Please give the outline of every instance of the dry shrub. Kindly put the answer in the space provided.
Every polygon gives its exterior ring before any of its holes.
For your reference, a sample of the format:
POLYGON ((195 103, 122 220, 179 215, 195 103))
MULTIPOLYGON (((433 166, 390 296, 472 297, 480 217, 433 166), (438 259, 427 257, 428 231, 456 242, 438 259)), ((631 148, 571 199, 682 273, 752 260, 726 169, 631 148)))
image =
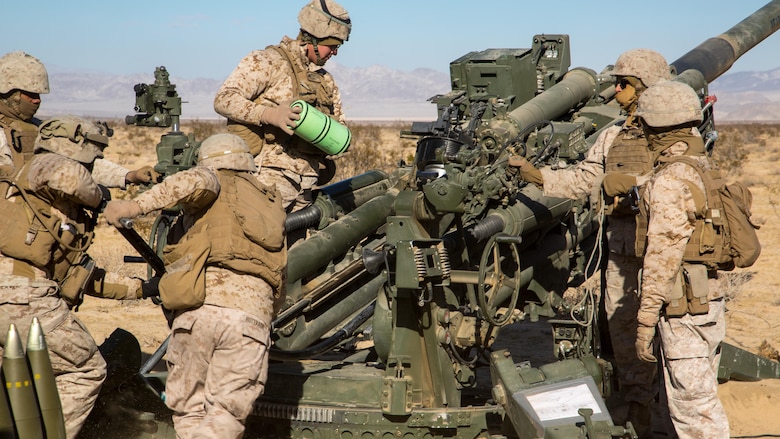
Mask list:
POLYGON ((758 349, 758 355, 765 358, 776 361, 780 361, 780 352, 776 349, 768 342, 765 340, 763 340, 758 349))
POLYGON ((779 154, 775 147, 766 148, 771 144, 770 139, 776 138, 780 132, 780 124, 774 123, 722 123, 717 126, 719 137, 714 148, 712 157, 716 165, 720 169, 728 176, 740 176, 742 166, 747 160, 749 153, 764 154, 779 154))
POLYGON ((401 131, 410 129, 410 123, 394 122, 381 124, 355 123, 348 125, 352 134, 352 138, 349 150, 337 159, 337 172, 333 181, 339 181, 372 170, 378 170, 389 172, 396 168, 399 162, 413 160, 416 144, 413 140, 401 138, 401 131))
POLYGON ((744 285, 750 281, 755 276, 756 272, 746 271, 733 271, 731 272, 722 272, 720 276, 720 288, 722 289, 726 301, 732 301, 736 300, 744 285))
POLYGON ((756 143, 751 131, 740 125, 722 125, 718 127, 719 137, 713 151, 712 157, 716 167, 722 171, 727 175, 739 175, 741 172, 741 166, 747 160, 748 152, 747 144, 756 143))
POLYGON ((205 120, 195 119, 193 120, 184 121, 181 125, 181 131, 193 135, 196 140, 202 141, 214 134, 226 132, 226 120, 205 120))

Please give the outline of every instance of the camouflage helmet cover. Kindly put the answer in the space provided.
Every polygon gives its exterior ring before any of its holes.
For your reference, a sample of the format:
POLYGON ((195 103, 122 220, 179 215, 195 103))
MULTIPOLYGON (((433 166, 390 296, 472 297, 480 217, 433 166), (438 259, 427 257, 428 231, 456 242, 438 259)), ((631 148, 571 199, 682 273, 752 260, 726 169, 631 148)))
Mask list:
POLYGON ((347 10, 333 0, 312 0, 305 6, 301 10, 298 16, 299 25, 302 30, 318 39, 335 38, 343 42, 348 40, 351 29, 351 22, 347 10))
POLYGON ((198 165, 203 166, 212 167, 216 169, 228 169, 253 172, 257 170, 252 155, 248 146, 243 139, 236 135, 227 133, 219 133, 211 136, 203 141, 198 152, 198 165))
POLYGON ((97 158, 103 158, 103 149, 108 146, 109 139, 101 126, 90 121, 76 116, 66 115, 46 120, 40 125, 35 143, 35 153, 46 151, 70 158, 85 164, 90 164, 97 158))
POLYGON ((701 102, 696 92, 689 86, 683 83, 675 81, 663 81, 647 89, 639 98, 636 116, 642 117, 647 124, 652 127, 669 127, 691 122, 699 123, 703 120, 701 102))
POLYGON ((659 53, 653 50, 640 48, 629 50, 621 54, 616 61, 612 70, 612 74, 616 76, 633 76, 641 80, 646 87, 650 87, 661 81, 671 79, 670 67, 664 57, 659 53))
POLYGON ((0 93, 5 94, 13 90, 17 89, 32 93, 44 94, 49 93, 49 81, 47 71, 42 63, 36 58, 22 51, 14 51, 6 54, 0 58, 0 93))

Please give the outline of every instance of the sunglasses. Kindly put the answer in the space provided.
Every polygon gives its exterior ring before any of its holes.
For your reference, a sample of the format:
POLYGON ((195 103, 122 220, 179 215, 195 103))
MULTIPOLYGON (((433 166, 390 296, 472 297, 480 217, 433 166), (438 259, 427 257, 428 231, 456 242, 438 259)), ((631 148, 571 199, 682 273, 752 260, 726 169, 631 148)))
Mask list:
POLYGON ((638 79, 633 77, 619 77, 616 82, 616 86, 618 86, 622 89, 626 89, 629 86, 633 86, 631 87, 637 88, 638 79))

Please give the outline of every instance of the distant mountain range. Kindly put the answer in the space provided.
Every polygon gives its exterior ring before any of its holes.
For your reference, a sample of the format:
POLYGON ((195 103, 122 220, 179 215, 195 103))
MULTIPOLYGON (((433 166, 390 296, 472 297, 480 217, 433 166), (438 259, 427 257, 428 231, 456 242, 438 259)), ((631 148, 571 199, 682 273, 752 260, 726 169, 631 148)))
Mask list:
MULTIPOLYGON (((411 71, 395 70, 378 65, 361 68, 348 68, 335 63, 327 65, 340 87, 345 113, 350 120, 381 121, 405 120, 426 121, 436 119, 436 106, 427 100, 432 96, 450 91, 450 79, 448 74, 435 70, 422 68, 411 71)), ((134 113, 135 97, 134 86, 140 83, 153 84, 154 74, 114 75, 86 72, 63 71, 50 67, 51 94, 45 95, 40 116, 68 113, 100 118, 123 118, 134 113)), ((763 72, 742 72, 723 75, 710 85, 710 94, 716 95, 715 118, 721 121, 780 121, 780 68, 763 72)), ((223 80, 207 78, 183 79, 172 75, 170 79, 183 101, 182 118, 215 119, 220 117, 213 110, 213 97, 223 80)))

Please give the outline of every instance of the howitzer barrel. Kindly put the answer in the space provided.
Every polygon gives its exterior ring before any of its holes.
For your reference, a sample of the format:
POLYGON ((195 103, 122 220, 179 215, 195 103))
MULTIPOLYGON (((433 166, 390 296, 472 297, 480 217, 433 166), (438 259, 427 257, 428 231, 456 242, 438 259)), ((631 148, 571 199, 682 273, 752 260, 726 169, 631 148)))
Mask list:
POLYGON ((719 36, 708 39, 672 63, 679 74, 691 68, 700 71, 707 83, 711 82, 727 71, 737 59, 776 31, 780 25, 780 0, 773 0, 719 36))
POLYGON ((544 120, 553 120, 566 114, 573 109, 585 103, 598 93, 598 81, 596 73, 590 70, 582 68, 577 68, 568 72, 561 81, 544 92, 538 95, 509 113, 508 117, 518 124, 521 129, 544 120))
POLYGON ((333 258, 343 253, 350 247, 356 244, 363 238, 383 224, 387 216, 391 214, 397 191, 389 190, 386 194, 375 198, 362 205, 318 233, 297 244, 291 248, 288 254, 288 282, 294 282, 308 275, 326 265, 333 258))

